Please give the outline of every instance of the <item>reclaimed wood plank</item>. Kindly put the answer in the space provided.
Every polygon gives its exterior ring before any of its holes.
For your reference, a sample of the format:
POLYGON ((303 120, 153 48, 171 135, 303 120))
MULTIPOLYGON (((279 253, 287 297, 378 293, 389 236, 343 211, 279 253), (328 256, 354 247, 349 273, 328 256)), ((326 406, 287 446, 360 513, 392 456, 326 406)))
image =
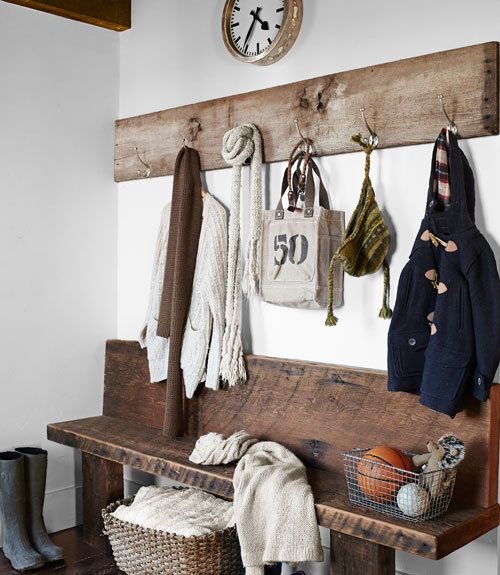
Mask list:
MULTIPOLYGON (((485 509, 455 501, 447 515, 441 518, 418 524, 413 524, 352 505, 348 499, 343 475, 309 468, 308 475, 315 497, 318 520, 321 525, 335 531, 362 538, 372 542, 434 559, 441 558, 497 526, 499 521, 499 509, 497 504, 485 509)), ((202 467, 189 462, 188 458, 195 442, 194 438, 165 439, 160 430, 147 427, 127 420, 105 416, 101 416, 74 421, 48 425, 48 437, 53 441, 81 449, 88 453, 153 474, 164 476, 224 497, 233 497, 232 477, 234 466, 202 467)))
POLYGON ((488 450, 488 456, 489 460, 487 470, 487 483, 486 490, 489 496, 488 503, 492 504, 498 501, 498 492, 500 448, 500 385, 492 385, 490 392, 490 412, 489 419, 488 440, 489 445, 488 450))
MULTIPOLYGON (((256 437, 280 442, 299 456, 308 466, 339 474, 343 473, 341 450, 384 444, 415 452, 424 451, 428 441, 437 439, 445 433, 455 433, 465 441, 468 455, 460 468, 454 497, 487 508, 497 503, 498 464, 498 413, 500 401, 500 386, 493 386, 490 400, 484 404, 470 398, 464 411, 452 419, 420 405, 418 397, 410 394, 388 392, 386 371, 271 358, 250 355, 246 357, 248 382, 238 387, 219 391, 201 390, 190 403, 189 435, 196 436, 212 431, 229 434, 244 428, 256 437)), ((146 353, 137 343, 114 340, 107 343, 104 401, 104 415, 123 418, 158 429, 162 429, 165 403, 162 384, 150 384, 146 353)))
POLYGON ((131 0, 17 0, 4 0, 7 2, 21 6, 34 9, 78 21, 117 31, 123 31, 131 28, 131 0))
POLYGON ((446 123, 437 96, 442 93, 448 113, 458 125, 460 136, 466 138, 499 134, 498 97, 498 42, 488 43, 436 53, 334 74, 243 94, 234 95, 117 121, 115 141, 115 180, 119 182, 141 178, 136 171, 141 168, 135 150, 136 146, 143 160, 151 166, 151 177, 173 174, 175 158, 184 138, 199 151, 203 171, 227 167, 221 155, 222 136, 229 129, 243 123, 255 123, 262 132, 266 162, 285 161, 298 138, 293 121, 297 118, 303 133, 314 141, 315 151, 319 156, 358 151, 359 147, 350 141, 354 133, 366 131, 359 110, 365 106, 368 121, 379 137, 379 148, 420 144, 434 141, 441 127, 446 123))
POLYGON ((137 341, 110 340, 106 342, 103 408, 103 414, 115 417, 128 417, 132 422, 141 423, 149 427, 162 428, 165 410, 165 384, 149 383, 149 371, 146 350, 142 350, 137 341))
POLYGON ((396 571, 395 564, 395 550, 382 545, 378 545, 359 538, 332 531, 330 535, 330 575, 395 575, 396 571))
POLYGON ((107 551, 111 551, 107 538, 102 535, 103 528, 102 511, 109 504, 123 498, 124 494, 123 471, 123 465, 115 459, 101 457, 99 453, 82 451, 83 522, 84 528, 84 541, 90 546, 107 551))

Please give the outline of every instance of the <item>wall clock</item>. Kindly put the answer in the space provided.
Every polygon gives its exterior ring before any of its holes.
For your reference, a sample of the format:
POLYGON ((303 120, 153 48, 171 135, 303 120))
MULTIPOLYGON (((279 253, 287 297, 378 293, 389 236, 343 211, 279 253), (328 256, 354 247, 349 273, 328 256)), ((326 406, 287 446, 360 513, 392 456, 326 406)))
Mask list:
POLYGON ((282 58, 292 47, 298 35, 302 21, 303 8, 301 0, 226 0, 222 21, 222 28, 225 45, 231 54, 237 59, 244 62, 262 65, 269 65, 282 58))

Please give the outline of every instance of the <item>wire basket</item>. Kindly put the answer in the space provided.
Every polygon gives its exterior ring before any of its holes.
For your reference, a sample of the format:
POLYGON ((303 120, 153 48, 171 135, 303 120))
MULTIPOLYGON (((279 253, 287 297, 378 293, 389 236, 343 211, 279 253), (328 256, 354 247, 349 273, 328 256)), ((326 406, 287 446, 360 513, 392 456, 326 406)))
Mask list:
POLYGON ((418 522, 428 520, 445 514, 448 509, 453 492, 456 475, 456 469, 417 473, 388 465, 371 459, 365 460, 359 465, 369 448, 357 449, 342 453, 348 489, 349 499, 354 504, 409 521, 418 522))

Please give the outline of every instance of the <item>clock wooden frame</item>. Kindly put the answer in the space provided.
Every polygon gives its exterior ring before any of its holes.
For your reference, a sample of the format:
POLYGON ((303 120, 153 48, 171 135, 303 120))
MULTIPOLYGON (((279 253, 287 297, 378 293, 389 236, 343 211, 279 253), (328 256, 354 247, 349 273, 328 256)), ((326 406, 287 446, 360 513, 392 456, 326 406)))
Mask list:
POLYGON ((280 30, 269 48, 258 55, 254 56, 245 56, 235 47, 231 37, 231 15, 236 0, 226 0, 223 13, 222 22, 222 31, 224 43, 226 47, 233 57, 242 62, 260 65, 270 65, 284 57, 289 51, 297 38, 301 28, 303 13, 303 4, 302 0, 284 0, 284 8, 283 23, 280 30))

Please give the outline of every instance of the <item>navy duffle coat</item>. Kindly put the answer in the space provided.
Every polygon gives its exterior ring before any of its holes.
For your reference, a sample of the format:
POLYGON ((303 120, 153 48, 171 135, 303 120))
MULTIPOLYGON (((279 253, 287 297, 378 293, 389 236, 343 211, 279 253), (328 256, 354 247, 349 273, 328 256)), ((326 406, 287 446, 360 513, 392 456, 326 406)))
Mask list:
POLYGON ((453 417, 464 408, 464 398, 471 396, 483 401, 488 398, 489 390, 500 360, 500 282, 493 250, 474 224, 475 189, 473 173, 453 134, 449 133, 448 154, 451 203, 444 207, 435 191, 437 140, 434 149, 425 216, 421 224, 409 259, 400 276, 396 302, 388 336, 388 390, 420 393, 420 402, 425 406, 453 417))

